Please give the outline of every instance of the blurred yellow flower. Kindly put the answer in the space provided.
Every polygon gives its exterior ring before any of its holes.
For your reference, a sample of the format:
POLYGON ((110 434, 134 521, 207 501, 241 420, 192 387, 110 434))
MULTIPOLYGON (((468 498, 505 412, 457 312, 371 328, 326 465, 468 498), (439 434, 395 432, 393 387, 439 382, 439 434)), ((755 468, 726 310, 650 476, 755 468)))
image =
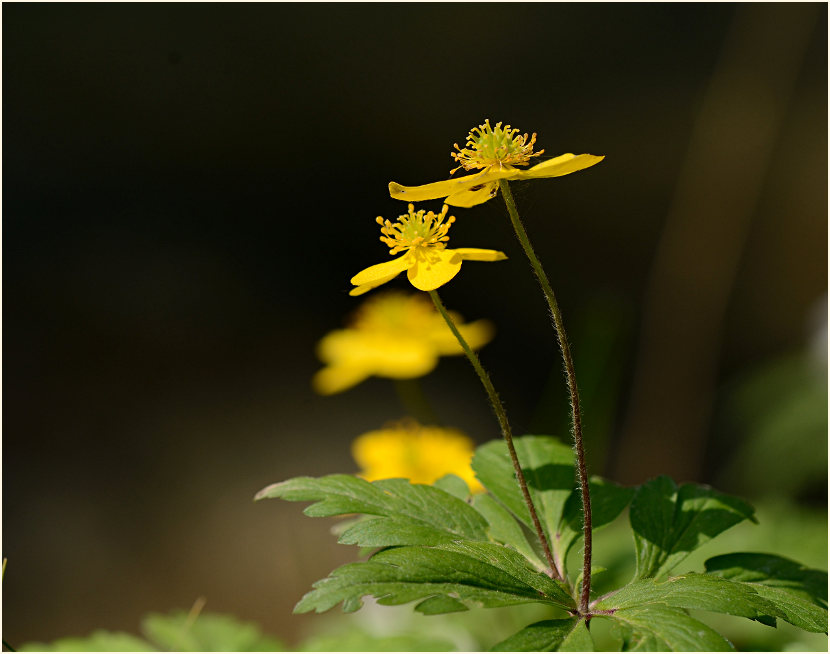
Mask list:
POLYGON ((483 492, 484 488, 475 477, 470 465, 474 450, 474 442, 458 430, 433 426, 424 426, 411 419, 385 428, 365 433, 352 442, 352 456, 361 468, 360 476, 370 481, 391 478, 408 478, 412 483, 431 484, 447 474, 455 474, 466 482, 472 492, 483 492))
POLYGON ((350 295, 360 295, 389 281, 405 270, 412 285, 422 291, 434 290, 451 280, 459 271, 463 260, 494 261, 506 259, 506 255, 499 251, 474 248, 447 249, 445 244, 449 239, 447 233, 455 218, 451 216, 445 220, 448 208, 445 204, 440 214, 421 210, 415 212, 413 204, 408 205, 408 214, 400 215, 395 224, 378 216, 376 221, 381 227, 381 241, 390 247, 390 255, 406 252, 403 256, 365 269, 351 279, 351 283, 358 287, 350 291, 350 295))
POLYGON ((502 128, 501 121, 493 128, 487 119, 485 123, 471 130, 468 136, 465 148, 453 145, 458 152, 450 154, 460 165, 449 174, 461 168, 468 171, 481 169, 481 172, 456 179, 451 179, 414 187, 406 187, 394 182, 389 182, 389 191, 392 198, 413 202, 442 198, 449 205, 467 208, 486 202, 497 194, 499 180, 521 180, 561 176, 590 167, 603 160, 604 156, 585 154, 576 155, 568 153, 538 164, 526 170, 521 170, 515 167, 528 165, 531 157, 540 156, 544 151, 533 152, 536 136, 518 135, 519 130, 507 125, 502 128))
MULTIPOLYGON (((398 292, 387 292, 379 294, 363 303, 356 312, 349 328, 332 331, 323 338, 318 345, 317 354, 326 366, 314 376, 312 383, 318 393, 328 395, 346 390, 372 375, 397 379, 413 378, 425 375, 434 369, 440 356, 462 354, 463 350, 431 302, 423 295, 398 292)), ((492 339, 494 331, 492 324, 484 319, 465 325, 459 315, 451 313, 465 339, 474 350, 480 348, 492 339)))

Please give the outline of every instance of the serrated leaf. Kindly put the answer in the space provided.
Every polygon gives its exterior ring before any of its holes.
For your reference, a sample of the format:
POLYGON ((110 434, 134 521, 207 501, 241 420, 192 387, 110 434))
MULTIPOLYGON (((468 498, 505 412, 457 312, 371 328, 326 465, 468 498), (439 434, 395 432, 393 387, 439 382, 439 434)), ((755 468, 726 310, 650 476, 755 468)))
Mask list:
POLYGON ((624 645, 623 651, 730 651, 734 649, 729 641, 706 625, 690 616, 682 610, 658 604, 647 605, 617 610, 612 616, 595 616, 594 619, 611 619, 620 630, 624 645))
MULTIPOLYGON (((560 520, 565 502, 575 487, 574 456, 571 447, 547 436, 524 436, 513 440, 519 461, 540 520, 549 540, 555 533, 560 520)), ((472 467, 481 483, 528 527, 533 528, 532 521, 516 478, 506 444, 502 441, 493 441, 478 448, 473 458, 472 467)))
POLYGON ((466 541, 456 541, 452 543, 442 545, 436 548, 466 555, 508 574, 512 577, 533 588, 545 597, 563 607, 570 608, 574 606, 574 600, 562 586, 547 575, 531 568, 529 562, 520 554, 513 550, 497 544, 466 541))
MULTIPOLYGON (((589 488, 591 497, 592 525, 594 531, 610 523, 619 516, 631 500, 636 489, 623 487, 613 482, 594 475, 589 481, 589 488)), ((581 493, 580 489, 575 489, 566 501, 557 536, 554 540, 554 549, 557 553, 557 560, 565 560, 569 551, 578 538, 582 535, 583 523, 581 493)))
POLYGON ((616 610, 655 603, 685 609, 700 609, 744 617, 768 623, 767 616, 776 616, 780 614, 773 604, 762 597, 750 586, 711 575, 691 573, 661 581, 652 578, 635 581, 597 603, 595 608, 601 610, 616 610))
POLYGON ((491 540, 512 546, 533 564, 538 570, 543 571, 548 567, 534 550, 523 529, 512 514, 501 504, 488 494, 479 494, 473 497, 473 506, 488 522, 487 530, 491 540))
POLYGON ((407 545, 437 545, 449 542, 459 537, 455 534, 431 526, 410 518, 390 518, 384 517, 365 519, 357 522, 345 530, 337 541, 342 544, 355 545, 368 548, 407 545))
POLYGON ((541 621, 530 625, 503 641, 492 647, 490 651, 593 651, 593 642, 583 620, 575 617, 565 619, 541 621))
POLYGON ((800 628, 817 633, 823 633, 828 631, 827 596, 827 572, 807 568, 791 560, 774 555, 755 553, 735 553, 710 558, 705 563, 707 573, 744 584, 753 588, 758 595, 774 604, 778 611, 775 615, 800 628))
POLYGON ((636 578, 657 577, 667 573, 691 552, 732 526, 746 519, 754 520, 754 509, 744 501, 698 484, 685 484, 679 487, 668 476, 661 476, 644 484, 637 489, 631 503, 630 522, 634 533, 637 569, 636 578))
POLYGON ((812 569, 787 558, 771 554, 755 553, 731 553, 710 558, 704 564, 708 573, 737 581, 783 587, 793 594, 800 594, 821 604, 827 604, 828 573, 822 570, 812 569))
MULTIPOLYGON (((412 544, 419 544, 423 542, 431 528, 458 537, 475 540, 487 540, 485 519, 467 503, 444 491, 427 485, 413 484, 403 479, 388 479, 371 482, 349 475, 332 475, 320 478, 300 477, 269 486, 258 493, 255 499, 280 498, 290 501, 314 501, 304 512, 307 516, 320 517, 356 513, 380 516, 400 521, 416 539, 412 544)), ((369 529, 359 523, 342 535, 350 532, 349 542, 367 546, 388 545, 392 543, 377 543, 382 523, 375 521, 369 529), (365 534, 369 540, 365 543, 356 537, 365 534)), ((391 533, 393 526, 389 525, 385 532, 391 533)))
MULTIPOLYGON (((330 576, 314 584, 314 590, 305 595, 295 608, 295 612, 326 611, 343 601, 345 611, 358 610, 363 596, 372 595, 382 604, 391 605, 443 596, 455 599, 457 603, 432 602, 425 605, 431 613, 443 605, 458 611, 458 602, 468 606, 495 607, 531 602, 539 602, 562 606, 565 601, 560 596, 565 592, 549 578, 519 565, 524 560, 517 553, 496 544, 461 542, 439 548, 414 546, 383 550, 366 562, 347 564, 333 571, 330 576), (467 554, 490 556, 491 562, 484 562, 467 554), (494 553, 493 547, 507 553, 502 556, 494 553)), ((573 606, 573 600, 566 596, 568 608, 573 606)))

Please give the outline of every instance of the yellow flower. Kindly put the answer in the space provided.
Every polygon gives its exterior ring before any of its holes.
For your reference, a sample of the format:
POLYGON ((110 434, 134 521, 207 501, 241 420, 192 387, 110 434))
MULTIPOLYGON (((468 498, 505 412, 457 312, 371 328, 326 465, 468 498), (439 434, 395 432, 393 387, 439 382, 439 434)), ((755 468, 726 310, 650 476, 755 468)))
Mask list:
POLYGON ((533 151, 536 135, 518 135, 519 130, 498 122, 494 129, 487 119, 485 123, 471 130, 468 136, 465 148, 453 145, 458 152, 450 154, 460 165, 449 174, 463 167, 467 171, 481 169, 481 172, 456 179, 451 179, 414 187, 406 187, 394 182, 389 182, 389 191, 392 198, 413 202, 443 198, 448 205, 468 208, 486 202, 497 194, 499 180, 521 180, 561 176, 590 167, 603 160, 604 156, 585 154, 576 155, 568 153, 538 164, 526 170, 521 170, 515 167, 528 165, 531 157, 540 156, 545 150, 533 151))
MULTIPOLYGON (((408 294, 400 292, 388 292, 379 294, 363 303, 356 312, 350 326, 346 329, 332 331, 319 342, 317 353, 326 366, 313 377, 312 384, 317 393, 328 395, 343 391, 359 383, 372 375, 396 379, 415 378, 431 372, 436 366, 440 356, 462 354, 463 350, 431 302, 421 294, 408 294)), ((484 319, 463 325, 461 316, 450 312, 463 336, 474 350, 480 348, 492 339, 494 331, 492 324, 484 319)))
POLYGON ((440 214, 420 210, 415 213, 413 204, 409 204, 408 213, 400 216, 395 224, 380 217, 375 220, 381 227, 381 241, 390 247, 390 255, 406 252, 402 257, 366 268, 351 279, 351 283, 358 287, 350 291, 350 295, 357 296, 389 281, 405 270, 409 280, 415 288, 424 291, 434 290, 451 280, 459 271, 463 260, 494 261, 506 259, 506 255, 499 251, 474 248, 447 249, 445 244, 449 239, 447 232, 455 219, 452 215, 446 220, 448 208, 445 204, 440 214))
POLYGON ((412 483, 431 484, 447 474, 455 474, 464 480, 473 492, 481 492, 485 490, 475 477, 470 465, 474 450, 474 442, 459 430, 430 426, 423 426, 413 420, 406 420, 383 429, 372 431, 359 436, 352 444, 352 455, 361 468, 360 476, 369 481, 391 478, 408 478, 412 483))

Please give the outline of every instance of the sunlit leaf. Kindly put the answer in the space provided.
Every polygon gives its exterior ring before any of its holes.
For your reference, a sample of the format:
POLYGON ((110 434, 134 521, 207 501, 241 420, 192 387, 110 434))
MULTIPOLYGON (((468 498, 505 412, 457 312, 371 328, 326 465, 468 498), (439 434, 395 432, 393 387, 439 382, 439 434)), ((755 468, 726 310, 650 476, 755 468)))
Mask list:
POLYGON ((734 581, 741 582, 754 589, 757 594, 772 603, 778 611, 775 615, 792 624, 805 630, 818 633, 828 632, 827 597, 827 572, 807 568, 791 560, 774 555, 755 553, 734 553, 711 558, 704 563, 708 573, 734 581))
POLYGON ((661 476, 638 487, 631 504, 630 523, 634 532, 638 578, 657 577, 667 573, 691 552, 730 527, 746 519, 754 520, 752 507, 744 501, 698 484, 685 484, 679 487, 668 476, 661 476))

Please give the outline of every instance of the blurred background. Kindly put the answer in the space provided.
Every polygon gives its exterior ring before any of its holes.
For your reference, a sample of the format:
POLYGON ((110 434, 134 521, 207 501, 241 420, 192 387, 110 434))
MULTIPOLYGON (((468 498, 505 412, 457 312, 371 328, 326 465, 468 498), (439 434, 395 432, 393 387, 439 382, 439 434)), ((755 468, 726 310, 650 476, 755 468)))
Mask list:
MULTIPOLYGON (((356 549, 336 545, 329 521, 304 518, 297 504, 251 501, 259 488, 293 476, 356 471, 348 449, 353 438, 405 414, 389 380, 372 379, 340 395, 318 398, 310 388, 316 341, 342 324, 360 301, 347 295, 353 273, 387 258, 374 218, 396 216, 404 208, 385 191, 390 180, 414 186, 448 177, 451 146, 487 117, 535 133, 546 155, 587 152, 607 156, 599 166, 565 177, 513 185, 520 212, 557 293, 571 340, 582 394, 591 471, 631 485, 663 472, 742 495, 774 516, 800 516, 790 530, 749 531, 743 550, 773 551, 821 568, 826 565, 827 439, 827 9, 825 4, 532 4, 5 4, 3 8, 3 554, 9 561, 3 584, 3 638, 13 644, 105 629, 135 631, 143 613, 188 607, 205 596, 207 609, 253 620, 291 645, 326 618, 291 615, 292 607, 313 582, 356 555, 356 549)), ((567 393, 544 302, 498 199, 471 210, 458 210, 451 245, 502 249, 511 258, 506 264, 468 264, 441 296, 467 319, 489 318, 499 333, 481 353, 518 432, 568 435, 567 393)), ((465 359, 446 357, 422 384, 442 420, 481 443, 500 436, 482 390, 465 359)))

